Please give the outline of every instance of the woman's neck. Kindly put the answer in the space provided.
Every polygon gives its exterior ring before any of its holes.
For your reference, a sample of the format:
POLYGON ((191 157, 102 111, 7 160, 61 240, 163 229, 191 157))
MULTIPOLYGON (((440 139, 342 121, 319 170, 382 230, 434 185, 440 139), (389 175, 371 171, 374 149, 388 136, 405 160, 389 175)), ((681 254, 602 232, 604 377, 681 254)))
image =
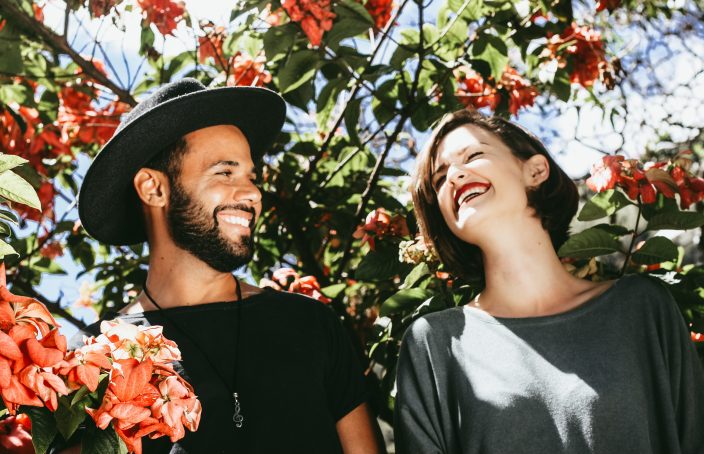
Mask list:
POLYGON ((525 317, 547 315, 562 312, 584 301, 595 287, 594 283, 574 277, 565 270, 554 249, 549 235, 536 218, 535 222, 505 223, 503 229, 493 228, 491 238, 483 238, 484 242, 479 246, 482 251, 486 286, 478 300, 474 300, 471 304, 497 316, 516 317, 525 317), (520 226, 520 231, 516 231, 516 226, 520 226))

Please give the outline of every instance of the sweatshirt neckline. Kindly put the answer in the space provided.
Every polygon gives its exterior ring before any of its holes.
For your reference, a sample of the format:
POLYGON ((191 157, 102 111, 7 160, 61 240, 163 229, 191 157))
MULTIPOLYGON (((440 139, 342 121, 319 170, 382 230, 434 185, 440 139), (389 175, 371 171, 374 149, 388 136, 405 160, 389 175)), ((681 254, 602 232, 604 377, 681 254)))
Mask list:
POLYGON ((542 324, 558 323, 582 316, 603 305, 609 298, 609 297, 622 282, 626 277, 622 277, 617 280, 604 291, 581 304, 573 308, 563 312, 548 315, 524 317, 504 317, 494 316, 480 309, 472 307, 466 304, 461 307, 462 311, 473 318, 482 322, 493 324, 514 326, 519 325, 542 324))

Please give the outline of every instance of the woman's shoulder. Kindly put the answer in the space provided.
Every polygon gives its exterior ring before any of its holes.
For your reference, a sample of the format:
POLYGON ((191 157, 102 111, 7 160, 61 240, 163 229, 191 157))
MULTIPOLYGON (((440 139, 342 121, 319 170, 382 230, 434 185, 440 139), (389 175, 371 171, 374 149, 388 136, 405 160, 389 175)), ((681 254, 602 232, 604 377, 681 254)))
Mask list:
POLYGON ((404 335, 404 342, 423 343, 427 343, 429 339, 443 339, 454 336, 458 336, 464 329, 465 325, 465 318, 463 312, 463 306, 453 307, 426 314, 418 318, 409 326, 404 335))

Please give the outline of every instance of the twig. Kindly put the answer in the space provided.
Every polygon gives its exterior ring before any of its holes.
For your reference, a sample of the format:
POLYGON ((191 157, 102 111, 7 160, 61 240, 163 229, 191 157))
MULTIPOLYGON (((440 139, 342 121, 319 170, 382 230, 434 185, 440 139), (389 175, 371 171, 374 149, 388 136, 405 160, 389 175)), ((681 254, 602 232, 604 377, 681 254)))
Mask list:
POLYGON ((109 89, 118 96, 120 100, 131 106, 136 105, 136 101, 129 92, 121 88, 96 68, 92 62, 85 59, 77 52, 69 46, 65 38, 57 34, 41 23, 23 12, 17 4, 12 0, 0 0, 0 10, 5 18, 25 33, 39 40, 56 52, 67 55, 88 75, 97 82, 109 89))

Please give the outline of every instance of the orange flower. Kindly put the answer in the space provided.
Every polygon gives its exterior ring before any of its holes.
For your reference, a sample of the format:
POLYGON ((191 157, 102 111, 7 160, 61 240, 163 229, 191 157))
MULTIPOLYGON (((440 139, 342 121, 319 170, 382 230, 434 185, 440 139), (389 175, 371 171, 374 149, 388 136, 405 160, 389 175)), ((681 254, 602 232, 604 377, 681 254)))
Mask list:
POLYGON ((198 59, 200 63, 205 63, 209 57, 213 59, 216 65, 223 66, 225 59, 223 55, 223 46, 226 35, 224 27, 215 27, 211 24, 210 24, 204 28, 206 35, 198 38, 198 59))
POLYGON ((96 390, 99 382, 99 376, 102 371, 111 371, 112 365, 109 359, 110 349, 108 345, 93 343, 79 348, 69 353, 65 361, 61 366, 59 370, 61 375, 66 376, 69 388, 73 390, 77 389, 84 385, 92 392, 96 390))
POLYGON ((199 425, 201 412, 200 402, 196 398, 190 385, 175 373, 162 379, 157 386, 159 391, 160 395, 151 407, 153 417, 158 419, 163 418, 164 423, 173 431, 170 436, 172 443, 185 436, 185 428, 191 431, 195 431, 199 425))
POLYGON ((368 0, 365 4, 366 9, 375 21, 375 27, 380 30, 384 28, 389 21, 391 16, 391 13, 395 5, 392 0, 368 0))
POLYGON ((331 4, 330 0, 282 0, 282 7, 285 9, 292 21, 299 22, 304 32, 313 46, 319 46, 322 40, 323 33, 332 29, 332 22, 336 15, 331 9, 331 4))
POLYGON ((272 80, 272 76, 265 68, 265 64, 266 60, 263 56, 259 56, 254 59, 239 51, 235 56, 231 57, 229 61, 230 69, 231 73, 226 82, 227 86, 264 86, 272 80))
POLYGON ((137 0, 138 5, 142 9, 145 19, 150 23, 155 25, 162 35, 173 35, 173 30, 177 27, 177 23, 182 19, 185 14, 185 5, 182 1, 162 0, 137 0))
POLYGON ((369 243, 371 250, 375 250, 375 238, 381 238, 385 236, 393 236, 400 237, 410 235, 405 218, 403 216, 397 215, 392 217, 384 208, 378 208, 368 214, 363 225, 358 226, 357 230, 353 234, 353 238, 362 239, 361 244, 369 243))
POLYGON ((612 12, 620 6, 621 2, 621 0, 598 0, 597 3, 596 12, 600 12, 606 9, 610 12, 612 12))
POLYGON ((321 288, 315 276, 307 276, 299 279, 290 286, 289 291, 306 295, 326 304, 330 303, 332 300, 321 293, 321 288))
POLYGON ((164 327, 158 326, 138 327, 118 319, 114 321, 102 321, 101 326, 101 335, 96 338, 95 342, 110 345, 112 358, 118 360, 133 358, 140 360, 149 359, 157 363, 166 363, 181 360, 181 353, 174 342, 165 338, 162 333, 164 327))
POLYGON ((31 425, 27 416, 23 414, 12 416, 0 420, 0 452, 11 454, 34 454, 35 451, 30 433, 31 429, 31 425))

